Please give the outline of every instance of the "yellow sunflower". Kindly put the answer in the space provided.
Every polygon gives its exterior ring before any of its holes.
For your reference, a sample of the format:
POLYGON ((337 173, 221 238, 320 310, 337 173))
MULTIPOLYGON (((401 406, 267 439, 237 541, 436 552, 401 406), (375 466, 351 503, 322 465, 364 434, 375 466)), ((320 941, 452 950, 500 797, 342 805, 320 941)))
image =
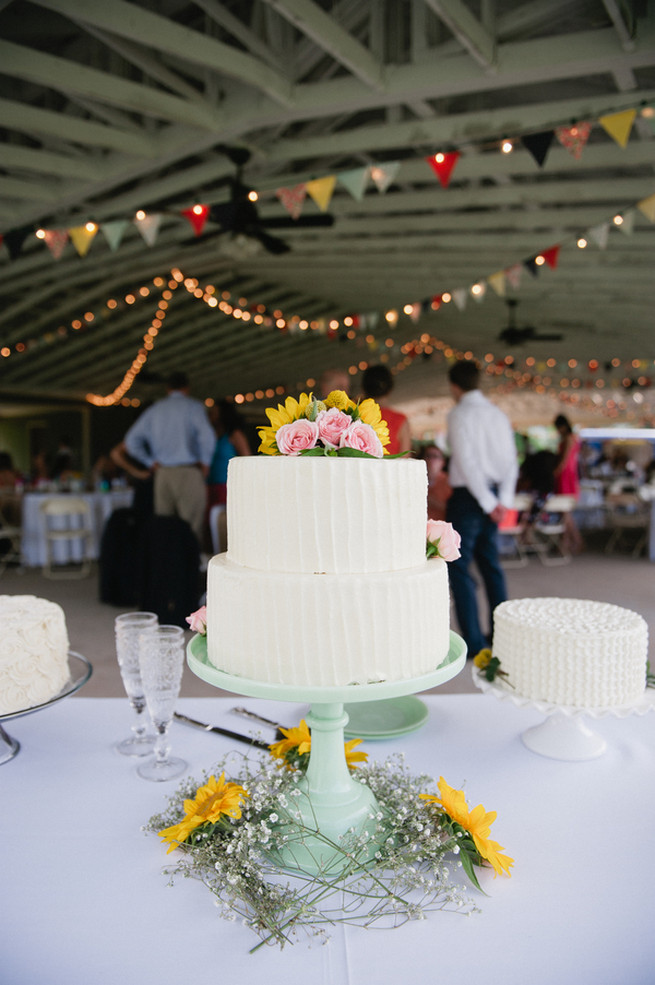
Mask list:
POLYGON ((188 799, 184 801, 185 816, 182 821, 159 832, 159 836, 170 845, 168 853, 186 840, 193 830, 208 822, 216 822, 224 815, 237 819, 241 818, 241 801, 249 795, 241 785, 231 782, 225 783, 225 776, 223 772, 218 780, 212 775, 206 784, 198 788, 194 800, 188 799))
POLYGON ((358 404, 359 417, 364 423, 368 424, 372 427, 384 448, 390 442, 388 427, 386 421, 382 419, 381 411, 378 403, 369 397, 358 404))
POLYGON ((497 817, 497 812, 486 812, 483 806, 479 805, 471 811, 468 809, 463 791, 454 789, 441 777, 438 784, 440 797, 421 793, 420 798, 426 801, 440 804, 444 811, 455 822, 471 834, 479 854, 491 864, 497 874, 503 873, 510 875, 509 869, 514 863, 514 859, 501 853, 504 847, 489 838, 491 825, 497 817))
POLYGON ((258 450, 261 454, 276 455, 280 454, 275 437, 278 429, 285 424, 291 423, 305 416, 305 410, 313 397, 303 392, 297 400, 290 396, 286 398, 284 405, 278 404, 277 408, 267 408, 265 412, 270 422, 270 426, 263 426, 258 429, 261 442, 258 450))
MULTIPOLYGON (((299 757, 311 751, 311 733, 304 718, 297 727, 288 729, 280 729, 285 738, 269 746, 269 750, 274 758, 284 760, 288 753, 292 752, 299 757)), ((352 739, 344 744, 346 762, 349 768, 356 768, 358 762, 365 762, 369 755, 362 751, 354 751, 356 746, 362 743, 362 739, 352 739)))
POLYGON ((484 648, 478 652, 473 661, 475 666, 481 669, 486 668, 492 659, 492 651, 488 648, 484 648))

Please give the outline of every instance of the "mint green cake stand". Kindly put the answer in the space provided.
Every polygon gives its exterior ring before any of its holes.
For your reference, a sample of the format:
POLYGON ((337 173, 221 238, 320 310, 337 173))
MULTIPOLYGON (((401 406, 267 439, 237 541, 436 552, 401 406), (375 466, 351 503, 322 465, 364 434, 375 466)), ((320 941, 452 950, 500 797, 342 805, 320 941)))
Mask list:
MULTIPOLYGON (((428 674, 404 680, 338 687, 301 686, 261 682, 223 672, 212 665, 207 658, 206 638, 196 634, 187 645, 187 661, 190 668, 198 677, 220 689, 246 696, 282 701, 310 703, 311 709, 306 719, 312 735, 310 758, 306 774, 299 783, 301 793, 295 809, 298 820, 306 830, 300 843, 294 839, 288 857, 279 860, 282 867, 314 873, 325 872, 336 875, 351 862, 331 846, 352 829, 358 833, 364 830, 367 820, 381 810, 369 787, 355 780, 346 763, 344 745, 344 728, 349 721, 343 703, 374 701, 418 693, 440 685, 456 676, 465 667, 467 647, 461 637, 451 631, 449 653, 440 666, 428 674)), ((370 855, 376 851, 377 843, 371 838, 370 855)))

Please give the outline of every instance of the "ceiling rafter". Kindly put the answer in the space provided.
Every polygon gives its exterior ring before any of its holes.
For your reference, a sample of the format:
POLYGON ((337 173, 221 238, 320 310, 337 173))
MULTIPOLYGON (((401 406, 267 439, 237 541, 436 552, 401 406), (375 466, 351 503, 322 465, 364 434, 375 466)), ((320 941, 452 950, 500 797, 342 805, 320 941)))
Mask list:
POLYGON ((427 5, 448 27, 477 63, 487 70, 493 69, 495 60, 495 42, 493 37, 490 33, 472 14, 469 8, 460 0, 423 0, 427 5))

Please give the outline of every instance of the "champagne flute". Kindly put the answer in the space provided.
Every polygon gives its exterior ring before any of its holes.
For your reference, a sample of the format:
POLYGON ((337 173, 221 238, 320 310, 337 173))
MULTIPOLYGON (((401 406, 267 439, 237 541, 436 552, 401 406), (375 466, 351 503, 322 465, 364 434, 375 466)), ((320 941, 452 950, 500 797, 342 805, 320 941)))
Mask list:
POLYGON ((156 731, 155 758, 138 766, 137 773, 143 778, 155 781, 165 781, 181 776, 189 766, 184 760, 170 756, 170 745, 168 741, 168 732, 179 693, 184 663, 184 630, 178 626, 164 625, 147 629, 139 635, 139 661, 148 711, 156 731))
POLYGON ((156 626, 158 621, 156 613, 146 612, 131 612, 115 617, 115 636, 117 657, 123 683, 131 705, 135 713, 134 723, 132 727, 133 735, 117 744, 116 748, 121 754, 129 756, 147 756, 152 754, 155 741, 154 735, 147 733, 145 716, 143 714, 146 704, 139 664, 139 634, 146 628, 156 626))

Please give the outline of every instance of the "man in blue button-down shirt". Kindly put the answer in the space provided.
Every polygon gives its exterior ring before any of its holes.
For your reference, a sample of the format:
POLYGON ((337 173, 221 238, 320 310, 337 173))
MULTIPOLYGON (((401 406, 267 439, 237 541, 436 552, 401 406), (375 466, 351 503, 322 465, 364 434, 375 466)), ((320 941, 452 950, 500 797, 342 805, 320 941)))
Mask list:
POLYGON ((206 478, 216 443, 216 436, 202 403, 188 396, 189 384, 185 373, 174 373, 167 384, 168 395, 145 411, 127 432, 124 442, 127 452, 146 466, 154 475, 154 512, 159 515, 176 515, 187 521, 201 543, 207 496, 206 478))

